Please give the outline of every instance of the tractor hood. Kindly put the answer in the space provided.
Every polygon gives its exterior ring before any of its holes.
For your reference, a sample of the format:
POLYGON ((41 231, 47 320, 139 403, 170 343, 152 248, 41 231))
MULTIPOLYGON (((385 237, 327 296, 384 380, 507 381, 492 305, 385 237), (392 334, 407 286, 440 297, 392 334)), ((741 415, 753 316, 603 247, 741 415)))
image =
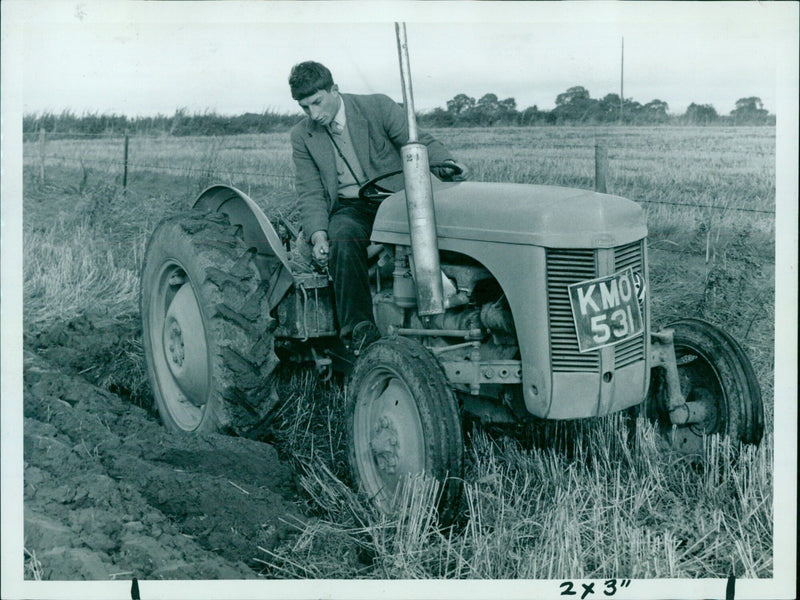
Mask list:
MULTIPOLYGON (((539 185, 477 182, 443 183, 433 179, 433 191, 438 238, 444 238, 568 248, 607 248, 622 245, 645 237, 647 233, 644 213, 638 204, 620 197, 572 188, 539 185)), ((405 200, 405 193, 401 191, 390 196, 382 202, 373 227, 372 240, 379 243, 409 244, 408 223, 405 200)))

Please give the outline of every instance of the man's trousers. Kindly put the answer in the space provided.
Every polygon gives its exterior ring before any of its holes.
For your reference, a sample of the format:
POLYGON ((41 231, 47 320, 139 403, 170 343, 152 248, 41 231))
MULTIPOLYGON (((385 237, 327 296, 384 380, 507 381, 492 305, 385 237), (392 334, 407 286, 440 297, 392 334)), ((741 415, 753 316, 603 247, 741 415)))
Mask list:
POLYGON ((362 321, 374 322, 372 300, 369 285, 367 255, 366 251, 375 217, 379 204, 366 200, 340 200, 340 206, 329 218, 328 236, 330 243, 330 258, 328 266, 333 282, 334 297, 341 338, 349 337, 355 325, 362 321))

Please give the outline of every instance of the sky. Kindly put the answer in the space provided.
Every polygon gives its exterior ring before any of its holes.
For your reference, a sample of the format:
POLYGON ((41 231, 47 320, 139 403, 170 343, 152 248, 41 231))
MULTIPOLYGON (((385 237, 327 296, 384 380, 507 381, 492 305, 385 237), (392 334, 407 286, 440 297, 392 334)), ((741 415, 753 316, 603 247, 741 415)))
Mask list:
POLYGON ((621 44, 624 37, 624 96, 645 103, 656 98, 667 102, 672 114, 681 114, 691 102, 712 104, 720 114, 729 114, 740 97, 759 96, 770 113, 776 110, 776 63, 785 49, 785 38, 798 28, 787 5, 768 3, 656 3, 568 2, 564 3, 388 2, 182 2, 32 2, 16 5, 14 27, 21 29, 22 107, 24 112, 114 113, 138 116, 174 113, 180 107, 191 113, 211 111, 228 115, 262 111, 300 112, 289 93, 287 78, 293 64, 310 59, 326 63, 343 92, 385 94, 402 99, 394 21, 406 21, 416 109, 446 108, 446 101, 462 92, 477 99, 487 93, 516 98, 519 110, 533 105, 551 110, 558 94, 575 85, 583 85, 595 99, 620 91, 621 44))

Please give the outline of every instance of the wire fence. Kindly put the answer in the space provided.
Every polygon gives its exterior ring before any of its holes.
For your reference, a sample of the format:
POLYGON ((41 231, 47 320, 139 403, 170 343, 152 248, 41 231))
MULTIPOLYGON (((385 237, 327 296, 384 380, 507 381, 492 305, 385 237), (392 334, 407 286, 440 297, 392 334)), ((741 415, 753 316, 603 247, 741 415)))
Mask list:
MULTIPOLYGON (((224 168, 205 168, 178 166, 169 166, 144 163, 128 162, 128 171, 156 171, 177 174, 190 174, 194 173, 207 175, 211 172, 218 172, 227 175, 236 175, 264 179, 273 179, 294 181, 294 176, 287 174, 274 174, 252 171, 246 171, 224 168)), ((86 159, 54 155, 48 155, 48 159, 64 163, 73 164, 77 166, 98 166, 121 171, 123 167, 121 161, 86 159)))
MULTIPOLYGON (((142 173, 157 172, 175 175, 232 178, 236 177, 265 182, 282 182, 293 188, 294 178, 286 150, 286 172, 244 169, 220 164, 214 155, 226 150, 227 141, 245 138, 260 139, 265 134, 244 134, 240 136, 207 136, 185 137, 128 135, 116 133, 79 133, 61 134, 40 132, 34 134, 26 133, 25 165, 37 169, 41 180, 46 181, 48 167, 70 165, 83 170, 93 168, 121 174, 124 188, 130 172, 142 173), (178 156, 165 157, 171 164, 143 161, 130 158, 130 140, 148 144, 163 142, 165 146, 177 146, 208 142, 207 146, 189 158, 205 165, 200 167, 178 164, 178 156), (95 154, 113 150, 113 145, 118 145, 119 153, 114 157, 102 157, 95 154), (104 142, 108 147, 100 148, 85 145, 89 141, 104 142), (75 140, 82 148, 66 148, 75 140), (70 150, 70 156, 59 152, 70 150)), ((615 154, 610 158, 623 164, 625 151, 634 151, 622 140, 615 140, 613 136, 603 136, 593 144, 548 140, 547 145, 536 150, 542 152, 549 152, 551 157, 556 156, 553 151, 568 150, 572 159, 580 161, 594 161, 595 190, 605 192, 609 180, 609 149, 615 154)), ((681 207, 771 215, 775 215, 775 210, 719 204, 677 202, 662 200, 637 199, 641 204, 681 207)), ((725 156, 739 156, 749 159, 756 157, 774 158, 774 149, 724 149, 725 156)), ((637 156, 637 160, 645 159, 658 160, 657 152, 646 156, 637 156)), ((239 149, 259 151, 255 143, 252 148, 235 145, 239 149)))

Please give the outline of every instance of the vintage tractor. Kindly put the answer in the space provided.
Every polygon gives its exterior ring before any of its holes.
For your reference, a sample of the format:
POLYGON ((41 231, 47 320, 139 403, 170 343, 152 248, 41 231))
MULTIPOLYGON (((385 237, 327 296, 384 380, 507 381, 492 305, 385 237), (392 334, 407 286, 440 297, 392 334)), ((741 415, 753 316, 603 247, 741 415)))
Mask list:
MULTIPOLYGON (((389 510, 402 480, 422 472, 443 482, 440 509, 451 516, 459 501, 463 458, 462 418, 467 415, 489 422, 590 418, 641 405, 680 451, 698 452, 704 435, 722 433, 748 444, 759 444, 763 430, 763 408, 758 383, 746 354, 733 338, 704 320, 682 319, 657 332, 651 330, 645 217, 639 204, 616 196, 554 186, 442 181, 431 177, 425 147, 417 142, 405 47, 401 41, 401 65, 411 142, 403 148, 405 191, 380 194, 379 177, 361 187, 365 201, 380 201, 370 246, 374 315, 383 337, 354 355, 338 339, 329 278, 304 262, 303 237, 281 236, 251 198, 231 186, 215 185, 202 192, 189 212, 161 221, 147 246, 141 290, 144 348, 155 401, 166 427, 180 432, 246 431, 266 418, 277 398, 270 379, 279 357, 307 361, 323 373, 339 367, 348 373, 346 408, 350 465, 354 483, 382 509, 389 510)), ((279 231, 292 231, 291 224, 280 223, 279 231)))

